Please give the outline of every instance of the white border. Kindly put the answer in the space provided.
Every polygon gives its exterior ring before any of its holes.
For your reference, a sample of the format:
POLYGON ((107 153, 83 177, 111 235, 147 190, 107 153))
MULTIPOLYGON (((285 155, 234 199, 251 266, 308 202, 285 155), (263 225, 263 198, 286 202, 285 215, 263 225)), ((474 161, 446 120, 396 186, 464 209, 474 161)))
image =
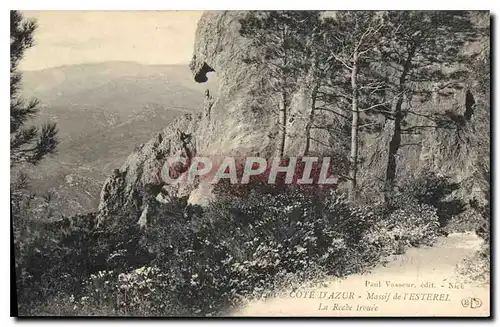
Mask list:
MULTIPOLYGON (((456 10, 460 9, 473 10, 491 10, 493 14, 499 13, 498 2, 477 0, 472 1, 454 0, 435 1, 431 0, 407 1, 391 1, 387 0, 369 1, 332 1, 318 0, 296 1, 284 1, 254 0, 250 2, 240 2, 228 0, 194 1, 187 0, 175 2, 160 0, 144 0, 140 1, 123 0, 114 2, 99 0, 88 0, 80 2, 49 0, 41 1, 31 0, 3 1, 0 21, 3 25, 2 32, 1 52, 3 65, 1 66, 2 98, 3 107, 0 131, 3 135, 0 139, 0 154, 2 154, 0 180, 1 193, 0 198, 0 207, 2 211, 1 246, 1 260, 5 268, 1 270, 1 293, 2 326, 15 324, 15 320, 10 317, 10 246, 10 205, 8 201, 10 168, 8 153, 9 149, 8 137, 9 123, 7 104, 9 97, 8 88, 9 84, 7 63, 9 59, 7 40, 9 27, 9 9, 32 10, 210 10, 233 9, 327 9, 336 10, 375 9, 410 10, 456 10)), ((199 321, 194 323, 213 324, 235 324, 239 321, 199 321)), ((341 325, 350 323, 342 320, 336 321, 314 321, 318 323, 341 325)), ((258 324, 262 326, 278 323, 278 321, 259 321, 252 322, 246 321, 248 323, 258 324)), ((160 321, 172 325, 183 325, 191 322, 185 321, 160 321)), ((138 325, 143 325, 147 321, 137 321, 127 322, 120 320, 113 323, 124 323, 138 325)), ((283 324, 300 323, 310 323, 310 321, 279 321, 283 324)), ((497 112, 494 116, 496 128, 500 126, 500 116, 497 112)), ((498 140, 494 140, 494 153, 498 153, 500 146, 498 140)), ((370 321, 378 324, 399 323, 395 321, 370 321)), ((500 195, 495 191, 494 204, 500 203, 500 195)), ((445 323, 442 321, 424 321, 431 325, 445 323)), ((94 321, 93 324, 104 325, 105 321, 94 321)), ((493 234, 498 235, 498 221, 493 234)), ((469 320, 461 322, 468 325, 474 322, 469 320)), ((499 94, 496 82, 494 94, 499 94)), ((23 322, 29 326, 37 322, 23 322)), ((496 42, 494 51, 498 51, 498 42, 496 42)), ((69 323, 79 324, 83 321, 73 321, 69 323)), ((496 305, 491 312, 498 312, 496 305)), ((51 324, 55 321, 46 321, 45 323, 51 324)), ((495 174, 495 183, 499 175, 495 174)), ((68 320, 60 323, 68 324, 68 320)), ((495 278, 496 286, 499 280, 495 278)))
POLYGON ((93 0, 90 0, 78 3, 52 0, 40 2, 29 0, 18 0, 10 6, 13 8, 27 10, 144 10, 253 10, 276 9, 295 9, 344 10, 367 9, 416 10, 449 10, 453 9, 480 10, 485 10, 492 9, 493 2, 487 1, 475 1, 453 0, 429 1, 429 0, 409 2, 388 0, 368 1, 331 1, 319 0, 297 1, 282 1, 256 0, 245 2, 239 2, 227 0, 197 1, 188 1, 174 2, 155 0, 135 1, 137 0, 122 0, 118 2, 93 0))

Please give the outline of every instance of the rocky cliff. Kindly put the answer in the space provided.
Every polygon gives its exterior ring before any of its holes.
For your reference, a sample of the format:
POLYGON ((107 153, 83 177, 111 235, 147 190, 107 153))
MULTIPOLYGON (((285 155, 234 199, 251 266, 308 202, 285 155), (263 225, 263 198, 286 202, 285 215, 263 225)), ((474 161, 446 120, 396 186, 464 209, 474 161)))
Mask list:
MULTIPOLYGON (((270 101, 271 95, 261 87, 269 76, 265 67, 253 63, 249 63, 245 60, 260 50, 253 46, 249 40, 240 35, 240 21, 248 12, 207 12, 201 18, 198 24, 193 58, 190 65, 196 82, 203 83, 209 78, 210 72, 216 72, 219 83, 219 96, 215 100, 210 113, 210 118, 204 121, 200 137, 199 150, 206 154, 250 153, 271 156, 275 154, 277 145, 277 135, 276 126, 277 106, 270 101)), ((304 130, 308 107, 307 90, 300 88, 294 95, 290 108, 288 125, 289 131, 285 152, 289 155, 301 155, 304 149, 304 130)), ((312 152, 327 150, 317 141, 313 146, 312 152)), ((328 137, 324 132, 320 135, 314 135, 319 141, 328 137)))
POLYGON ((164 185, 161 178, 162 169, 166 158, 170 156, 181 156, 186 157, 194 155, 196 151, 195 141, 192 136, 198 128, 200 115, 187 114, 175 120, 166 128, 145 144, 138 145, 134 152, 129 156, 121 168, 115 169, 113 175, 107 178, 101 192, 97 216, 100 223, 108 217, 118 214, 125 208, 136 211, 130 213, 133 215, 147 212, 150 202, 154 201, 167 202, 170 195, 181 196, 189 194, 190 190, 177 186, 164 185))
MULTIPOLYGON (((144 221, 147 214, 148 200, 167 201, 168 196, 189 195, 192 202, 203 203, 209 197, 210 189, 201 185, 181 189, 164 186, 157 178, 166 157, 173 154, 214 156, 233 155, 258 155, 271 158, 277 152, 277 141, 276 114, 268 93, 262 90, 262 84, 268 76, 264 67, 246 61, 247 55, 260 51, 249 40, 240 35, 239 19, 245 17, 246 12, 231 11, 227 12, 206 12, 199 20, 191 65, 194 80, 199 83, 205 82, 215 73, 219 82, 217 96, 212 96, 209 89, 206 94, 205 106, 199 116, 186 116, 177 120, 147 143, 138 147, 129 157, 123 166, 108 178, 102 190, 98 214, 101 220, 128 204, 133 204, 144 221), (186 135, 191 136, 186 144, 186 135)), ((411 125, 429 125, 419 113, 432 114, 443 114, 458 118, 464 124, 447 129, 431 129, 427 132, 403 135, 403 146, 398 154, 398 178, 418 175, 429 170, 448 175, 458 182, 470 180, 475 174, 472 163, 475 157, 470 142, 463 138, 476 128, 477 121, 485 118, 467 111, 467 94, 472 94, 474 81, 469 79, 463 81, 461 88, 449 89, 445 98, 436 92, 433 98, 419 105, 413 118, 408 119, 411 125)), ((362 139, 360 152, 362 164, 360 168, 361 188, 375 197, 379 193, 384 172, 384 162, 387 151, 388 129, 390 122, 381 119, 381 132, 367 135, 362 139)), ((306 87, 299 87, 292 100, 287 128, 288 134, 285 153, 291 156, 303 155, 305 143, 304 130, 309 106, 306 87)), ((312 136, 311 153, 330 155, 332 141, 326 131, 316 130, 312 136)), ((474 182, 467 184, 463 194, 472 194, 476 187, 474 182)))

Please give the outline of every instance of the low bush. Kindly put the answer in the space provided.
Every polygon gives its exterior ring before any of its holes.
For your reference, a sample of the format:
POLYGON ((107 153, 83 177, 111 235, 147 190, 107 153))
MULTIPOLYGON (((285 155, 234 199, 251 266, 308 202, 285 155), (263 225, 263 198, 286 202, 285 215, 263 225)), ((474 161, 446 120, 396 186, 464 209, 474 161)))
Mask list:
POLYGON ((437 215, 437 209, 425 204, 418 204, 399 209, 392 212, 384 219, 377 221, 365 235, 363 240, 369 244, 375 246, 380 253, 384 256, 403 253, 409 247, 417 247, 421 245, 432 245, 439 235, 439 218, 437 215))
POLYGON ((35 217, 31 216, 33 209, 40 211, 25 203, 28 195, 18 193, 11 196, 11 209, 13 221, 15 264, 18 309, 22 313, 51 297, 63 292, 77 293, 81 290, 83 281, 93 269, 105 263, 94 251, 98 248, 95 227, 95 218, 92 214, 60 219, 55 222, 45 211, 42 215, 35 217))
POLYGON ((480 250, 475 253, 471 256, 463 260, 457 267, 459 274, 460 282, 471 284, 477 286, 483 286, 488 285, 489 287, 490 281, 491 262, 490 259, 490 245, 486 243, 482 245, 480 250))
POLYGON ((388 206, 394 208, 403 208, 409 206, 421 204, 431 206, 436 208, 436 213, 439 218, 439 223, 443 228, 447 224, 452 217, 464 212, 466 205, 461 199, 457 199, 453 197, 453 192, 459 188, 459 184, 453 182, 446 176, 434 173, 429 173, 419 176, 418 178, 405 180, 399 186, 396 192, 389 195, 388 206))

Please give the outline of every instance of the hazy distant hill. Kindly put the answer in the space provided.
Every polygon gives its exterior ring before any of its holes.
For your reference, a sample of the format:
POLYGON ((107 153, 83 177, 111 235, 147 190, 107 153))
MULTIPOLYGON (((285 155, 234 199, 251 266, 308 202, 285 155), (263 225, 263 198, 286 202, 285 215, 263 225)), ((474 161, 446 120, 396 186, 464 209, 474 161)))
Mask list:
POLYGON ((23 82, 24 94, 28 97, 36 97, 41 101, 40 111, 35 123, 50 121, 58 123, 61 144, 58 148, 58 154, 42 162, 33 172, 33 186, 38 194, 51 190, 63 213, 74 213, 95 207, 103 180, 115 168, 119 167, 136 146, 148 140, 156 133, 164 128, 176 116, 185 112, 198 111, 202 109, 205 89, 209 87, 213 93, 211 85, 200 85, 194 81, 188 67, 180 65, 147 65, 125 62, 108 62, 104 63, 64 66, 36 71, 23 72, 23 82))
POLYGON ((136 63, 122 62, 111 62, 107 63, 87 64, 68 66, 64 66, 37 71, 24 72, 23 83, 27 94, 38 97, 47 106, 83 106, 102 107, 108 110, 133 111, 146 104, 156 104, 180 106, 187 106, 195 104, 189 95, 198 94, 206 87, 194 82, 188 67, 183 65, 144 65, 136 63))

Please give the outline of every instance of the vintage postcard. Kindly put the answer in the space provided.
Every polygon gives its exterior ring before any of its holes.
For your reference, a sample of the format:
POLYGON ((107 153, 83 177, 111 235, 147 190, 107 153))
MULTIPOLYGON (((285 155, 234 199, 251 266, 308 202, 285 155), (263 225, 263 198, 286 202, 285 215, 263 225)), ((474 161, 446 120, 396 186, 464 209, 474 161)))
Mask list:
POLYGON ((10 12, 10 101, 11 223, 14 254, 11 316, 270 317, 490 317, 490 154, 490 12, 484 11, 15 11, 10 12))

